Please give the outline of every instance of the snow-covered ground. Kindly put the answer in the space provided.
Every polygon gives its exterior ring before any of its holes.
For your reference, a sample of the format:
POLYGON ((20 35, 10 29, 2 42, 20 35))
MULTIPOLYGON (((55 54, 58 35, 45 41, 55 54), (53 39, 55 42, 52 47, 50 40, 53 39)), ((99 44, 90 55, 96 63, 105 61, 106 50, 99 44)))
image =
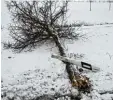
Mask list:
MULTIPOLYGON (((6 95, 10 95, 11 96, 12 91, 15 95, 20 96, 24 96, 30 98, 36 96, 44 94, 42 93, 49 94, 47 93, 53 94, 56 92, 61 92, 61 94, 69 93, 71 88, 65 69, 65 67, 62 63, 61 61, 51 58, 51 54, 58 54, 57 50, 53 44, 51 45, 47 44, 31 52, 23 52, 19 54, 15 54, 8 50, 3 50, 3 47, 1 52, 2 60, 1 58, 2 65, 1 70, 2 68, 2 85, 1 90, 2 88, 2 93, 7 91, 10 93, 6 95)), ((82 26, 80 30, 81 34, 85 34, 85 38, 81 39, 81 37, 79 40, 71 42, 71 43, 66 41, 66 42, 62 44, 65 48, 65 50, 68 54, 72 53, 77 54, 84 54, 84 58, 78 58, 79 60, 83 60, 95 65, 96 65, 101 69, 100 72, 95 73, 89 72, 84 72, 91 80, 93 85, 92 98, 93 99, 89 98, 89 100, 113 100, 113 47, 113 26, 112 24, 109 24, 105 25, 83 26, 82 26), (112 93, 109 94, 109 93, 101 95, 98 93, 104 93, 104 91, 112 91, 112 93)), ((113 23, 113 6, 111 11, 108 11, 108 4, 102 4, 93 5, 91 13, 89 10, 89 5, 87 4, 81 4, 74 3, 73 6, 73 10, 71 7, 70 16, 70 22, 74 20, 75 21, 81 21, 94 24, 97 23, 113 23)), ((2 34, 2 41, 9 39, 7 30, 3 29, 2 34)), ((6 25, 5 18, 3 21, 4 25, 6 25)), ((82 100, 88 100, 88 98, 84 97, 85 99, 82 100)))
MULTIPOLYGON (((62 63, 58 60, 51 58, 51 54, 53 53, 57 53, 54 48, 51 52, 50 47, 44 47, 46 48, 45 50, 43 46, 42 48, 36 50, 32 52, 23 53, 19 54, 11 54, 13 53, 6 50, 3 50, 2 53, 2 73, 3 83, 3 87, 2 89, 6 88, 7 89, 5 86, 10 86, 9 91, 13 90, 11 89, 14 88, 19 88, 21 91, 25 89, 23 87, 29 88, 27 86, 31 85, 35 88, 37 85, 38 89, 38 93, 39 93, 41 88, 39 88, 41 83, 44 84, 46 81, 46 84, 50 90, 49 85, 51 88, 54 87, 56 91, 57 88, 58 90, 58 86, 61 87, 59 86, 65 85, 65 87, 66 89, 68 85, 69 87, 69 83, 67 78, 65 80, 64 76, 67 77, 66 72, 65 73, 65 68, 62 63), (38 73, 35 71, 33 74, 32 70, 37 70, 38 69, 39 69, 42 71, 38 73), (20 80, 20 83, 19 82, 13 83, 13 81, 16 77, 16 80, 20 80), (58 78, 58 73, 63 75, 62 77, 60 74, 61 79, 58 78), (49 76, 50 73, 51 78, 47 78, 47 74, 49 76), (54 82, 51 80, 55 78, 55 82, 54 82), (23 74, 18 74, 23 72, 26 72, 23 74), (46 72, 42 70, 44 70, 45 68, 46 72), (52 81, 54 85, 52 86, 52 81), (28 73, 27 76, 25 73, 28 73), (42 75, 38 74, 41 73, 42 73, 42 75), (41 80, 40 77, 43 77, 41 80), (24 81, 23 84, 21 81, 24 81), (57 87, 54 86, 56 84, 57 87), (13 85, 13 86, 11 85, 12 83, 13 85), (12 58, 7 58, 10 57, 12 58), (29 78, 28 80, 26 79, 29 78), (19 85, 21 84, 22 86, 19 85)), ((90 63, 98 66, 101 70, 100 72, 94 73, 91 72, 85 73, 91 79, 94 86, 93 88, 94 88, 97 93, 103 91, 113 91, 113 65, 113 25, 106 25, 100 26, 96 25, 98 26, 82 27, 82 29, 83 33, 87 35, 85 36, 89 39, 85 39, 85 41, 81 40, 76 41, 72 44, 66 42, 65 45, 68 47, 65 47, 68 54, 71 53, 73 53, 84 54, 84 58, 81 59, 90 63)), ((113 93, 111 96, 111 94, 106 98, 105 99, 105 95, 99 96, 105 100, 112 100, 111 97, 113 97, 113 93)), ((93 100, 101 100, 97 95, 96 99, 92 99, 93 100)), ((42 93, 46 90, 43 90, 43 92, 41 89, 42 93)), ((95 98, 95 94, 94 97, 95 98)))

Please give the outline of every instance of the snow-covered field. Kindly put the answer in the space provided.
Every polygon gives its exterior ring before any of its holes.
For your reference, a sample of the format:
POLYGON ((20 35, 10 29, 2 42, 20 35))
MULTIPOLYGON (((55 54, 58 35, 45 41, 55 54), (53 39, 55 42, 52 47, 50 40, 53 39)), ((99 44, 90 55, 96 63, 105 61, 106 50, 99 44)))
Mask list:
MULTIPOLYGON (((23 52, 19 54, 15 54, 8 50, 4 50, 2 47, 1 51, 2 59, 1 58, 2 65, 1 70, 2 70, 1 74, 2 78, 2 84, 1 89, 4 96, 6 91, 7 91, 7 97, 9 96, 10 97, 14 95, 18 96, 22 96, 28 99, 26 99, 26 100, 45 94, 53 94, 57 92, 63 94, 69 93, 71 91, 71 87, 65 70, 65 66, 63 65, 61 61, 51 58, 51 54, 58 54, 57 50, 53 44, 51 45, 47 44, 31 52, 23 52)), ((65 50, 68 54, 72 53, 77 54, 84 54, 84 58, 77 58, 77 59, 86 61, 92 64, 96 65, 101 69, 100 72, 95 73, 89 72, 84 72, 84 75, 85 74, 90 78, 93 85, 92 98, 88 98, 84 97, 85 98, 81 100, 113 100, 113 24, 108 24, 106 25, 82 26, 80 30, 81 34, 85 34, 85 38, 81 39, 81 37, 79 40, 71 42, 71 43, 66 41, 66 42, 62 44, 65 48, 65 50), (108 91, 109 93, 105 93, 104 92, 108 91), (99 94, 104 93, 102 95, 99 94)), ((99 4, 95 5, 95 3, 92 7, 92 11, 90 13, 89 8, 89 4, 88 4, 75 3, 70 5, 70 8, 73 4, 73 8, 71 8, 70 15, 70 22, 73 21, 78 21, 90 23, 113 23, 113 6, 111 10, 112 11, 108 11, 108 4, 99 4)), ((2 41, 9 39, 8 34, 7 36, 8 31, 5 29, 3 29, 2 34, 2 41)), ((5 20, 2 15, 3 22, 2 22, 5 26, 7 22, 5 20)))

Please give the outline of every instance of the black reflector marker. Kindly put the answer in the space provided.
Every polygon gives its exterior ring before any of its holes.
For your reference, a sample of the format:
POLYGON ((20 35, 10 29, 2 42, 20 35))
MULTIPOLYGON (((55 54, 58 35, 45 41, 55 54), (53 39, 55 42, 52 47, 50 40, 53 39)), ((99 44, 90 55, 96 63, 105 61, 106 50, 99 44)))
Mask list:
POLYGON ((92 68, 91 64, 85 63, 86 62, 81 62, 82 67, 86 69, 92 70, 92 68))

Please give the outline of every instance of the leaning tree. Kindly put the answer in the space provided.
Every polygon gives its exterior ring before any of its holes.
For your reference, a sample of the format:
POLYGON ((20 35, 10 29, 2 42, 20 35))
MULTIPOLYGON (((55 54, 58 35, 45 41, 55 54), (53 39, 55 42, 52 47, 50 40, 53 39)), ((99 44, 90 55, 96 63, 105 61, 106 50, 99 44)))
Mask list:
MULTIPOLYGON (((61 43, 61 38, 68 39, 76 39, 80 36, 78 35, 80 34, 76 33, 76 29, 75 24, 70 24, 69 26, 67 19, 66 14, 68 10, 67 8, 68 2, 48 1, 25 1, 21 2, 17 1, 10 1, 12 2, 7 2, 7 6, 12 16, 13 25, 12 23, 9 28, 10 30, 10 34, 14 41, 12 42, 4 43, 4 47, 8 49, 9 48, 13 50, 15 52, 20 52, 24 50, 31 50, 39 45, 41 45, 46 42, 50 42, 51 41, 55 43, 58 49, 60 56, 66 56, 65 50, 64 49, 61 43)), ((75 86, 81 89, 89 88, 89 81, 87 77, 81 75, 73 69, 73 65, 71 63, 67 62, 62 62, 66 64, 66 69, 69 76, 69 78, 73 86, 75 86)))

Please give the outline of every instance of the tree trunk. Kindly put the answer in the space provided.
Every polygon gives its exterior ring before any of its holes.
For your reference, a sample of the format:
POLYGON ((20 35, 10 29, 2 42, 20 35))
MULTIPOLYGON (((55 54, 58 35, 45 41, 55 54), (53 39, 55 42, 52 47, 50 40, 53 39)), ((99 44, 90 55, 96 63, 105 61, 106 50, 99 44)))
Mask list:
MULTIPOLYGON (((87 78, 87 77, 80 74, 79 72, 75 71, 75 70, 72 64, 68 62, 62 61, 62 62, 66 64, 66 70, 68 74, 68 76, 71 82, 72 86, 78 88, 79 90, 83 90, 85 92, 89 92, 90 90, 89 78, 87 78)), ((59 50, 60 56, 66 57, 66 52, 65 54, 64 49, 61 44, 56 34, 58 33, 54 30, 53 30, 51 26, 47 26, 49 27, 46 29, 49 34, 53 39, 53 40, 58 48, 59 50)))
POLYGON ((91 10, 91 5, 92 1, 90 0, 90 12, 91 10))
MULTIPOLYGON (((59 40, 57 36, 55 34, 53 38, 55 42, 55 43, 59 50, 60 55, 65 57, 66 55, 62 46, 61 45, 59 40)), ((70 80, 72 83, 72 67, 73 67, 71 63, 62 61, 66 64, 66 70, 68 74, 70 80)))
POLYGON ((60 43, 58 38, 55 34, 53 37, 53 38, 57 47, 58 47, 60 55, 62 56, 66 56, 66 55, 62 46, 61 47, 61 43, 60 43))
MULTIPOLYGON (((59 50, 60 56, 66 57, 64 56, 66 56, 66 52, 65 54, 64 49, 61 44, 57 36, 57 35, 54 34, 56 33, 57 34, 58 33, 54 30, 53 29, 51 26, 47 26, 49 27, 45 28, 48 33, 53 39, 53 40, 58 48, 59 50)), ((72 83, 72 64, 71 64, 68 62, 67 62, 61 61, 66 64, 66 70, 68 74, 70 80, 72 83)))
POLYGON ((109 1, 109 12, 111 9, 111 1, 109 1))

